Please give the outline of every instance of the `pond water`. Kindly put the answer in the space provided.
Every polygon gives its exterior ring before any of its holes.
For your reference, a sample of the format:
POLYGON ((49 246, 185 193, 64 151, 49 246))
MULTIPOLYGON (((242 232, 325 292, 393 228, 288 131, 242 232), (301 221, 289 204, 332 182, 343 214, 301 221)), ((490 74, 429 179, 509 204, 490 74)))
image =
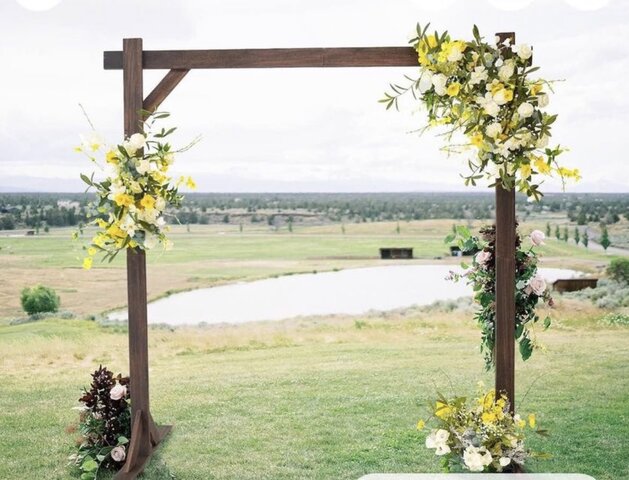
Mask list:
MULTIPOLYGON (((418 305, 427 305, 439 300, 448 300, 471 295, 473 290, 463 282, 457 283, 444 279, 451 270, 460 271, 458 267, 447 265, 391 265, 387 266, 350 269, 332 272, 301 274, 195 290, 179 293, 151 302, 148 306, 148 323, 163 323, 175 325, 238 323, 266 320, 278 320, 300 316, 339 314, 361 314, 372 310, 383 311, 418 305)), ((543 268, 539 270, 548 283, 560 278, 572 278, 580 274, 572 270, 543 268)), ((127 313, 125 309, 108 315, 111 320, 127 320, 127 313)))

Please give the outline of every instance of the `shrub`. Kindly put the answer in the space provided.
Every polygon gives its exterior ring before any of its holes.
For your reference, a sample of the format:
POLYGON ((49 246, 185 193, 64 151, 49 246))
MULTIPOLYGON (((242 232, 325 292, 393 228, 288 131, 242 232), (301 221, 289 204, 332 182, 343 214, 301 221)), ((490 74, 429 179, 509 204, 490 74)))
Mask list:
POLYGON ((21 303, 24 310, 27 314, 32 315, 37 313, 54 312, 58 311, 60 303, 59 297, 53 289, 40 285, 37 286, 24 288, 21 293, 21 303))
POLYGON ((601 318, 600 323, 604 325, 613 326, 629 326, 629 315, 621 313, 610 313, 601 318))
POLYGON ((611 262, 607 269, 607 272, 610 277, 620 283, 629 284, 629 259, 623 258, 619 258, 611 261, 611 262))

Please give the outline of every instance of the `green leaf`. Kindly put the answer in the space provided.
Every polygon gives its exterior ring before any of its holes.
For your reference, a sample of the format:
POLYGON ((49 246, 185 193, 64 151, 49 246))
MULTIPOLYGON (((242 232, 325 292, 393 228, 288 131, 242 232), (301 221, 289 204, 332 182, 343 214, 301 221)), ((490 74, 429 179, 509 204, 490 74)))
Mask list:
POLYGON ((551 320, 550 316, 547 316, 544 320, 544 328, 547 329, 551 326, 551 320))
POLYGON ((91 181, 89 177, 88 177, 84 174, 80 174, 80 178, 87 184, 91 186, 93 186, 94 185, 92 181, 91 181))
POLYGON ((87 456, 84 460, 81 466, 81 469, 86 472, 93 472, 97 470, 99 466, 97 462, 90 456, 87 456))
POLYGON ((128 443, 130 441, 124 436, 120 436, 118 439, 118 445, 123 445, 128 443))
POLYGON ((528 360, 532 354, 533 348, 532 344, 529 338, 525 337, 520 340, 519 344, 519 348, 521 356, 524 361, 528 360))

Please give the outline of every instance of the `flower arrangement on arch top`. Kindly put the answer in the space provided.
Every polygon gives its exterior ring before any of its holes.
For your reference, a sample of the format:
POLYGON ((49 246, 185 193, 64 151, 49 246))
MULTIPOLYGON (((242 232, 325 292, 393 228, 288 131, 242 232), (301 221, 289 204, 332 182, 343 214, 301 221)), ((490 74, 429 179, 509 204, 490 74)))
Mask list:
POLYGON ((101 366, 92 375, 92 382, 89 389, 85 389, 79 401, 82 405, 78 409, 80 413, 80 438, 77 452, 70 456, 70 463, 81 471, 81 480, 91 480, 96 478, 100 469, 119 470, 126 460, 127 448, 131 433, 130 426, 130 404, 129 377, 123 377, 120 373, 116 376, 105 367, 101 366))
MULTIPOLYGON (((496 234, 495 225, 480 228, 480 238, 471 235, 466 227, 458 226, 455 233, 445 238, 447 243, 457 240, 462 250, 478 250, 470 266, 463 262, 464 274, 451 273, 449 279, 456 281, 464 279, 473 287, 475 300, 480 307, 475 314, 475 319, 481 329, 481 350, 485 359, 485 365, 488 370, 494 365, 495 327, 495 294, 496 282, 495 259, 495 240, 496 234)), ((523 360, 527 360, 538 345, 535 336, 534 326, 540 319, 536 312, 536 308, 540 300, 552 308, 553 301, 544 279, 538 272, 538 256, 535 251, 535 247, 543 245, 545 237, 543 232, 536 230, 529 235, 530 248, 522 248, 522 240, 516 232, 515 299, 515 338, 519 345, 519 350, 523 360)), ((544 328, 548 328, 551 323, 550 316, 544 318, 544 328)))

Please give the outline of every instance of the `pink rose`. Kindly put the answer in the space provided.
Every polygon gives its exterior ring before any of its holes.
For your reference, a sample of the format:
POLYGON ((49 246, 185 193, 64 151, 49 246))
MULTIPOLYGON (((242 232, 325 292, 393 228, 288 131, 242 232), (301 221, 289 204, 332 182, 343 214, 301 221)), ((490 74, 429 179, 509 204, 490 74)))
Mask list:
POLYGON ((547 286, 545 280, 541 276, 537 275, 535 277, 531 278, 525 288, 525 293, 529 294, 533 293, 538 296, 542 296, 545 291, 547 286))
POLYGON ((534 230, 530 235, 531 242, 536 246, 545 245, 544 241, 546 237, 545 238, 545 234, 542 231, 538 230, 534 230))
POLYGON ((113 400, 120 400, 124 398, 126 396, 127 392, 127 387, 123 385, 119 384, 116 384, 110 391, 110 398, 113 400))
POLYGON ((126 459, 126 454, 124 446, 117 446, 112 449, 111 454, 111 458, 116 462, 122 462, 126 459))
POLYGON ((487 251, 483 250, 476 255, 475 258, 476 263, 477 263, 482 266, 485 266, 488 261, 489 261, 491 257, 491 253, 487 251))

